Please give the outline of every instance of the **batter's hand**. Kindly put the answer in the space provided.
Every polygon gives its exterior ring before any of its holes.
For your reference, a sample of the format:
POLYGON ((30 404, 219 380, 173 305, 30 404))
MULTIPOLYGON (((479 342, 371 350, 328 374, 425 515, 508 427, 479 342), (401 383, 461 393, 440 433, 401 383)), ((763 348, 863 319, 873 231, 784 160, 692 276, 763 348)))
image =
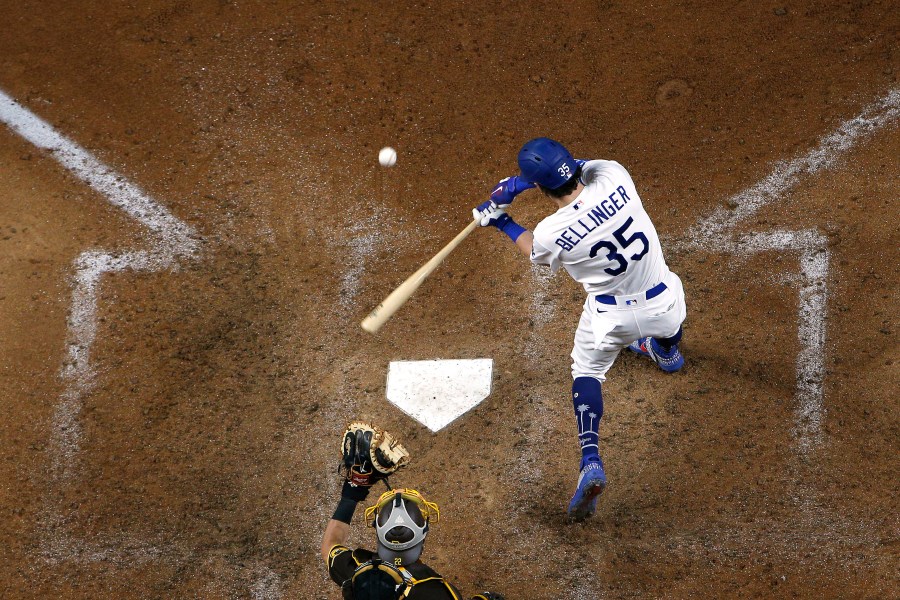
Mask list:
POLYGON ((505 207, 512 203, 517 195, 526 190, 534 188, 535 185, 517 176, 503 178, 495 187, 490 197, 493 202, 499 207, 505 207))
POLYGON ((472 210, 473 219, 480 221, 478 222, 481 227, 490 226, 500 227, 511 218, 505 213, 505 206, 499 206, 490 200, 484 202, 472 210))

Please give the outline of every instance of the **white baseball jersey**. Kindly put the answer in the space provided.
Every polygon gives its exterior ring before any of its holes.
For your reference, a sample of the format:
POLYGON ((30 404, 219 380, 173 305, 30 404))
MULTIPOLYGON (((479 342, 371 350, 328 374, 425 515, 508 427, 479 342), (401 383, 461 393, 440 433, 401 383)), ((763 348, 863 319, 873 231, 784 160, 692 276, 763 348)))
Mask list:
POLYGON ((555 272, 561 266, 591 294, 628 295, 646 291, 665 279, 669 271, 664 259, 656 230, 644 209, 631 177, 625 168, 615 161, 593 160, 583 166, 582 182, 586 185, 574 201, 541 221, 533 230, 534 240, 531 259, 535 264, 548 265, 555 272))

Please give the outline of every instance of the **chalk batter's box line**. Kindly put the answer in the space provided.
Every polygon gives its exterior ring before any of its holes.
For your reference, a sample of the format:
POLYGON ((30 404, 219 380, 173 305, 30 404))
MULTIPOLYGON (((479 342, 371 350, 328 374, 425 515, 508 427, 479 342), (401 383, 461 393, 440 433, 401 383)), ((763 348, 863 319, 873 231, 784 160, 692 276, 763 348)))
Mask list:
MULTIPOLYGON (((128 180, 104 164, 86 150, 0 90, 0 120, 14 132, 38 148, 46 151, 64 168, 143 226, 150 235, 152 250, 112 252, 92 249, 81 253, 74 262, 72 302, 67 321, 67 358, 60 373, 66 385, 54 412, 51 428, 50 452, 51 472, 49 486, 65 486, 71 482, 75 457, 81 447, 81 432, 79 420, 83 395, 93 386, 93 375, 90 362, 90 351, 97 333, 97 301, 102 275, 126 270, 152 272, 176 268, 180 258, 195 257, 198 247, 197 235, 194 230, 128 180)), ((54 527, 59 534, 56 538, 46 531, 48 546, 44 549, 47 559, 52 561, 61 554, 76 558, 99 556, 106 560, 112 558, 110 548, 88 548, 87 544, 70 539, 63 527, 54 527)), ((155 555, 153 548, 147 549, 145 544, 125 544, 139 550, 137 558, 155 555)), ((51 509, 50 521, 58 521, 61 515, 51 509)))
MULTIPOLYGON (((156 247, 157 252, 140 257, 131 255, 113 269, 105 261, 121 260, 121 255, 95 254, 76 260, 76 269, 81 261, 83 290, 73 292, 73 306, 79 293, 84 294, 83 307, 77 312, 85 323, 95 322, 93 328, 70 322, 71 338, 88 342, 80 347, 84 357, 85 375, 88 369, 87 352, 96 333, 96 288, 103 273, 132 268, 141 269, 140 262, 144 260, 144 266, 160 270, 170 268, 178 257, 192 254, 196 250, 192 228, 170 215, 166 209, 145 195, 135 186, 106 167, 78 145, 57 133, 47 124, 0 90, 0 119, 12 129, 37 146, 53 152, 61 164, 117 206, 161 237, 164 242, 156 247), (167 222, 169 227, 158 225, 167 222), (128 190, 118 194, 117 190, 128 190)), ((845 123, 835 132, 826 137, 816 150, 824 150, 825 154, 812 153, 793 163, 793 169, 774 171, 773 175, 793 177, 788 187, 796 185, 800 175, 829 167, 838 156, 854 145, 859 138, 892 121, 900 108, 900 90, 895 89, 874 105, 874 117, 870 116, 873 111, 871 105, 858 117, 845 123)), ((781 195, 770 193, 772 180, 771 176, 735 197, 740 210, 730 217, 722 218, 719 210, 697 226, 710 226, 723 232, 733 229, 737 223, 781 195)), ((77 371, 69 380, 71 385, 87 385, 77 371)), ((702 246, 695 237, 689 245, 702 246)), ((80 397, 80 392, 69 396, 80 397)))
POLYGON ((799 291, 798 338, 801 349, 797 356, 796 399, 794 434, 801 453, 806 454, 821 445, 824 409, 825 351, 827 305, 827 283, 829 275, 829 253, 825 237, 817 230, 785 231, 739 235, 735 233, 737 226, 764 207, 780 199, 796 187, 807 176, 826 170, 836 164, 840 158, 867 137, 890 124, 900 116, 900 88, 894 88, 881 98, 865 107, 859 115, 842 123, 836 130, 824 136, 814 148, 790 161, 778 163, 770 173, 756 184, 731 197, 727 203, 733 210, 720 207, 689 230, 685 240, 675 247, 741 255, 764 251, 791 250, 800 253, 802 283, 799 291))

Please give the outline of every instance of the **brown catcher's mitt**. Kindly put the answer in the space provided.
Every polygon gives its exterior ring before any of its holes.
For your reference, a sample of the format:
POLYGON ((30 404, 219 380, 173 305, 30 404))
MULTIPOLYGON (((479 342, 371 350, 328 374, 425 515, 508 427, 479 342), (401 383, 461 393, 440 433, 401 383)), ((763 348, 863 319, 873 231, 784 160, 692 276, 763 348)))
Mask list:
POLYGON ((347 481, 356 486, 368 487, 390 475, 407 464, 410 458, 408 451, 389 433, 376 426, 363 422, 351 422, 346 428, 343 435, 341 471, 347 481))

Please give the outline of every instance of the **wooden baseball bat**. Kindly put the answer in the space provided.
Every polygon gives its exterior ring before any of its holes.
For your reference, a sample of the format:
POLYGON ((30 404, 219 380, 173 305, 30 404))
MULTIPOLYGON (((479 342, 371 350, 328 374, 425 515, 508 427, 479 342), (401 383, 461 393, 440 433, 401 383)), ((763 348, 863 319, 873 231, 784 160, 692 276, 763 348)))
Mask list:
POLYGON ((376 333, 393 314, 406 302, 425 280, 437 267, 479 224, 479 220, 474 220, 442 249, 385 298, 361 323, 361 328, 370 333, 376 333))

